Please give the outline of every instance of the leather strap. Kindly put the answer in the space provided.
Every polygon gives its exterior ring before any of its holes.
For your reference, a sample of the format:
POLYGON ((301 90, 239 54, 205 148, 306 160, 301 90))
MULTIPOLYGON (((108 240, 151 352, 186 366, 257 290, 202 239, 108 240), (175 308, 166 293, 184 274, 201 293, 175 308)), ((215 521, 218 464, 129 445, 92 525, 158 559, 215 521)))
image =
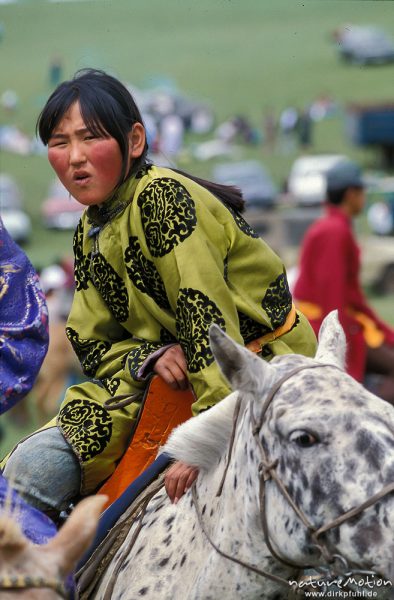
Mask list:
POLYGON ((248 343, 246 346, 251 352, 257 353, 261 351, 262 347, 266 344, 271 342, 287 333, 291 330, 295 323, 297 315, 296 309, 293 303, 290 312, 289 312, 283 325, 272 331, 248 343))

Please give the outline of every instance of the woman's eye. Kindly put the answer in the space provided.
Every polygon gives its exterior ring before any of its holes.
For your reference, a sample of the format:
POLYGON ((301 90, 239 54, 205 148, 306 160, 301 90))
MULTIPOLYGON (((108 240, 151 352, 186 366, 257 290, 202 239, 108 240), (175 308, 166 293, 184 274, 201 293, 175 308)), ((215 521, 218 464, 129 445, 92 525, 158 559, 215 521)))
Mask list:
POLYGON ((290 439, 291 441, 296 443, 299 447, 306 448, 310 447, 320 442, 317 436, 309 432, 303 431, 296 431, 291 434, 290 439))

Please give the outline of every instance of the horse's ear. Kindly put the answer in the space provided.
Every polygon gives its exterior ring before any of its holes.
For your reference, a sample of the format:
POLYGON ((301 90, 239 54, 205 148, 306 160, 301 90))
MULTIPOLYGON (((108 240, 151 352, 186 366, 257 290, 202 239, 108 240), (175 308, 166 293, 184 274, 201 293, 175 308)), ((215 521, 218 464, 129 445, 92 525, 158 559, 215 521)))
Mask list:
POLYGON ((42 551, 57 557, 59 567, 62 573, 67 574, 73 570, 77 562, 88 548, 92 542, 97 529, 98 521, 104 505, 109 498, 104 495, 94 495, 86 498, 79 503, 73 511, 68 519, 55 537, 49 541, 47 545, 42 547, 42 551))
POLYGON ((262 360, 244 347, 238 344, 222 331, 218 326, 214 324, 210 328, 210 345, 215 358, 223 374, 230 384, 233 390, 237 390, 254 393, 265 388, 266 381, 273 369, 266 361, 262 360))
POLYGON ((28 546, 28 542, 23 534, 19 524, 14 519, 11 514, 5 514, 0 515, 0 554, 3 551, 8 553, 9 556, 12 552, 19 553, 28 546))
POLYGON ((345 364, 346 346, 346 340, 344 332, 338 318, 338 311, 334 310, 325 317, 320 328, 318 339, 318 347, 315 358, 320 362, 323 362, 336 365, 342 369, 344 369, 345 364))

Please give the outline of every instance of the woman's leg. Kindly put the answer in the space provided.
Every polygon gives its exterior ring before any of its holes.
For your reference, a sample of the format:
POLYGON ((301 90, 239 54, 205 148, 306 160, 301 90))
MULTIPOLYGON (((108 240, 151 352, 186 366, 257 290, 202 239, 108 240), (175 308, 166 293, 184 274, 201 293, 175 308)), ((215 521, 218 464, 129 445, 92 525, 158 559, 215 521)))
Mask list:
POLYGON ((18 445, 10 456, 8 460, 3 473, 12 487, 31 505, 52 517, 56 517, 61 511, 66 510, 73 499, 79 496, 81 477, 81 472, 78 460, 71 448, 57 427, 51 428, 37 432, 18 445))
POLYGON ((373 392, 381 398, 389 402, 394 405, 394 348, 385 344, 377 348, 367 348, 366 371, 366 375, 379 375, 376 379, 376 383, 373 387, 373 392))

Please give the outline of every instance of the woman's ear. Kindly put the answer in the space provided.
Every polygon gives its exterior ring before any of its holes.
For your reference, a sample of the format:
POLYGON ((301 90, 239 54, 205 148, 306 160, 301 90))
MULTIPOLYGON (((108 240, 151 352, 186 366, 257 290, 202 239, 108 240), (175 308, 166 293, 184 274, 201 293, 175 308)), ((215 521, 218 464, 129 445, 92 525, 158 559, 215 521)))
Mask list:
POLYGON ((140 123, 136 122, 133 126, 129 134, 129 154, 130 158, 139 158, 142 154, 144 150, 146 142, 146 137, 145 130, 144 126, 140 123))

